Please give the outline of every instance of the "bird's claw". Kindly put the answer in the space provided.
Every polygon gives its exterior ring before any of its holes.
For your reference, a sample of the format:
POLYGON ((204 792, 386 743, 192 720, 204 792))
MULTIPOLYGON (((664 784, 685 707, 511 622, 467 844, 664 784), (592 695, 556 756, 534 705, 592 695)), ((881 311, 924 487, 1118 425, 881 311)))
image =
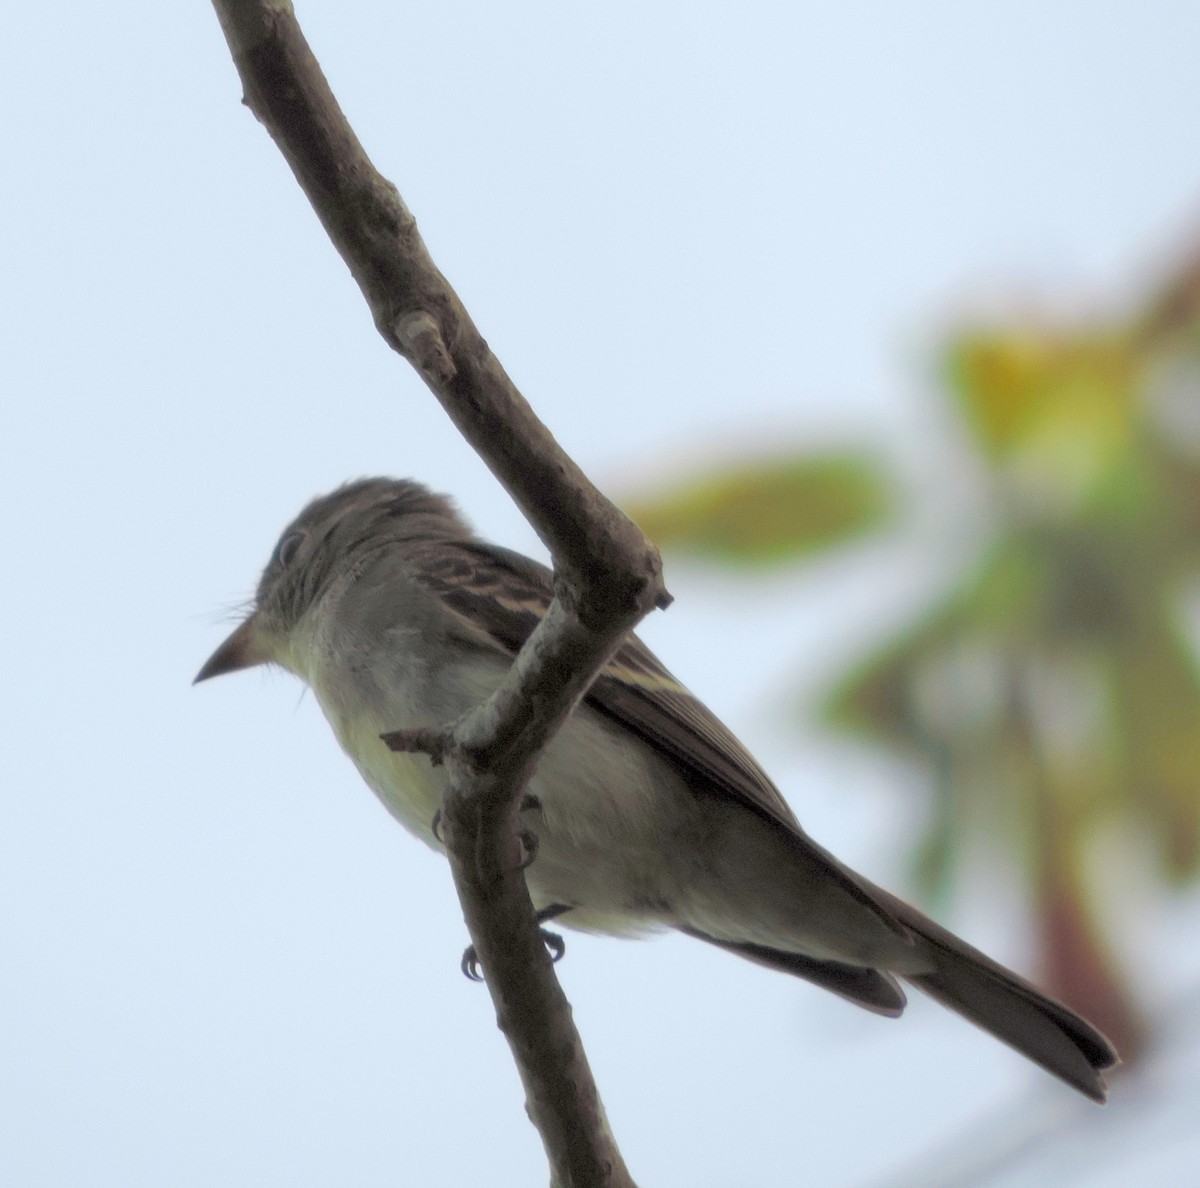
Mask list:
POLYGON ((530 829, 522 827, 519 831, 518 835, 522 851, 517 870, 525 871, 534 861, 538 853, 539 841, 538 835, 530 829))
POLYGON ((439 807, 435 812, 430 825, 432 834, 436 841, 443 845, 445 844, 441 829, 443 812, 439 807))
MULTIPOLYGON (((460 969, 466 978, 474 982, 481 982, 485 980, 475 947, 472 943, 465 949, 460 964, 460 969)), ((559 962, 565 954, 566 945, 563 937, 544 928, 539 928, 540 936, 553 964, 559 962)))
POLYGON ((484 978, 475 947, 472 943, 465 949, 460 964, 460 969, 467 979, 476 982, 483 982, 484 978))
POLYGON ((539 930, 543 942, 550 956, 552 964, 556 964, 564 956, 566 947, 564 938, 560 935, 543 928, 539 930))

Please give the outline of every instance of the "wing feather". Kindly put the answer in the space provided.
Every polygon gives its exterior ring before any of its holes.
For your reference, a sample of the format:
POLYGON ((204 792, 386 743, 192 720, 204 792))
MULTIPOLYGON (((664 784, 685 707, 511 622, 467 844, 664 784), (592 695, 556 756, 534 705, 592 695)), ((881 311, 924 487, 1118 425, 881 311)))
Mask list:
MULTIPOLYGON (((584 699, 668 755, 680 767, 742 801, 757 812, 795 831, 800 828, 795 816, 767 775, 733 734, 675 678, 636 635, 631 635, 596 680, 584 699)), ((443 542, 412 557, 419 563, 418 576, 462 621, 460 635, 478 641, 480 629, 507 654, 514 656, 542 618, 554 594, 551 570, 517 553, 472 540, 451 549, 443 542)))

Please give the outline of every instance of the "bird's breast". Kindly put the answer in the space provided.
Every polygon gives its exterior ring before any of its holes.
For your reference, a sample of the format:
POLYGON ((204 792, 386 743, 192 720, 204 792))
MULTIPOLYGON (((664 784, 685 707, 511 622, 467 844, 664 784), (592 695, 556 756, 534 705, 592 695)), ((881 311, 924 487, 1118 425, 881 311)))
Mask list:
POLYGON ((310 676, 311 687, 341 747, 391 814, 406 828, 434 848, 441 848, 433 833, 433 820, 441 804, 447 776, 443 769, 434 767, 427 756, 392 752, 379 737, 386 732, 419 727, 434 728, 445 726, 450 719, 440 716, 417 682, 395 671, 384 675, 366 666, 350 665, 344 662, 320 665, 310 676))

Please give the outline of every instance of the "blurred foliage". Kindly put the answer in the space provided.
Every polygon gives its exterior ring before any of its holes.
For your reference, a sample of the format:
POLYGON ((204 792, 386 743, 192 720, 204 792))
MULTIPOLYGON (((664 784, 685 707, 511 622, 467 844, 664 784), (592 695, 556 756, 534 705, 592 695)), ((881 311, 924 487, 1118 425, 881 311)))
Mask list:
POLYGON ((865 533, 882 522, 890 500, 877 462, 866 454, 791 455, 733 465, 684 483, 659 497, 627 506, 627 511, 650 537, 661 545, 733 565, 766 566, 793 561, 865 533))
MULTIPOLYGON (((933 812, 914 854, 919 879, 930 892, 952 888, 955 859, 974 841, 1011 856, 1030 888, 1047 986, 1107 1029, 1129 1063, 1143 1040, 1139 1014, 1093 912, 1096 844, 1103 835, 1146 839, 1167 885, 1194 878, 1200 870, 1200 676, 1187 597, 1200 574, 1200 263, 1192 263, 1129 320, 1068 326, 1029 322, 971 328, 954 334, 946 350, 947 391, 966 423, 985 476, 987 512, 978 525, 978 550, 952 588, 837 683, 825 707, 830 723, 919 759, 931 773, 933 812)), ((880 466, 861 459, 795 458, 694 478, 678 493, 633 509, 636 519, 664 546, 746 566, 796 559, 880 524, 889 513, 880 466)))

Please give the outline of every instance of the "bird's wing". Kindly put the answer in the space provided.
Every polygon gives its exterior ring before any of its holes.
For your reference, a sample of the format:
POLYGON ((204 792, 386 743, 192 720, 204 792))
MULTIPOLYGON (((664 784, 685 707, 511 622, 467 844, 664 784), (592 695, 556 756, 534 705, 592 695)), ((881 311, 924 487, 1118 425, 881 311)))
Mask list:
MULTIPOLYGON (((678 768, 709 786, 741 801, 754 811, 799 834, 799 822, 773 783, 738 739, 668 671, 640 639, 631 634, 593 684, 585 700, 669 757, 678 768)), ((460 635, 478 644, 493 645, 513 657, 545 614, 554 592, 549 569, 517 553, 474 540, 415 551, 409 556, 416 564, 416 576, 461 622, 460 635)))

